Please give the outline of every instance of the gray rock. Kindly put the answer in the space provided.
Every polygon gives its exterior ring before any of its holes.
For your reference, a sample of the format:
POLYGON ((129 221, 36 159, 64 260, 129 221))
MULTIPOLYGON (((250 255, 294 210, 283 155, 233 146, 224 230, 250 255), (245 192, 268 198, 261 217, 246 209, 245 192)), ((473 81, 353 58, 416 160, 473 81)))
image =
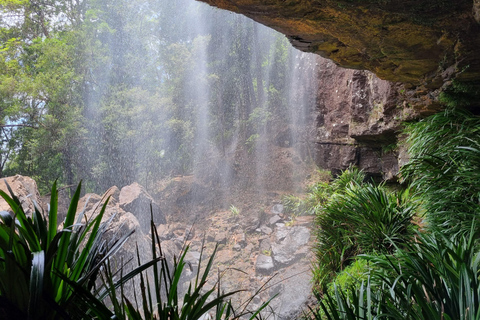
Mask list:
POLYGON ((185 256, 185 261, 191 264, 196 267, 197 266, 198 266, 200 258, 200 252, 196 251, 188 251, 185 256))
POLYGON ((219 244, 226 244, 227 242, 227 233, 225 232, 220 232, 216 234, 214 240, 216 242, 219 244))
POLYGON ((275 215, 269 219, 269 225, 274 225, 278 222, 282 220, 282 218, 277 214, 275 215))
POLYGON ((262 226, 259 228, 261 232, 267 235, 268 235, 272 234, 273 230, 270 228, 264 225, 265 226, 262 226))
POLYGON ((284 239, 280 243, 276 243, 272 244, 272 250, 274 261, 282 265, 286 265, 290 264, 294 262, 302 256, 306 254, 307 250, 301 250, 303 246, 307 245, 310 238, 310 232, 308 228, 304 227, 297 226, 292 228, 285 228, 288 232, 284 239))
POLYGON ((130 212, 136 216, 144 233, 149 235, 150 229, 151 211, 153 211, 153 219, 156 224, 165 224, 166 220, 165 216, 158 205, 153 200, 153 199, 139 183, 134 183, 130 185, 123 187, 120 192, 119 199, 119 204, 120 208, 127 212, 130 212))
POLYGON ((270 295, 278 293, 277 297, 269 304, 275 311, 275 317, 272 319, 281 320, 299 319, 302 314, 302 310, 307 308, 305 306, 307 303, 312 289, 311 274, 308 268, 303 270, 295 267, 287 270, 279 275, 282 282, 282 287, 273 287, 270 295))
MULTIPOLYGON (((11 177, 3 178, 0 181, 0 189, 10 195, 10 193, 6 185, 6 182, 10 187, 14 194, 19 200, 23 209, 27 216, 31 216, 35 210, 34 202, 40 207, 42 207, 42 202, 40 198, 36 183, 32 178, 19 175, 11 177)), ((10 212, 13 216, 13 212, 7 202, 0 196, 0 211, 5 211, 10 212)))
POLYGON ((271 211, 272 211, 273 214, 279 214, 283 213, 284 209, 284 206, 281 204, 277 204, 273 206, 271 211))
POLYGON ((259 248, 260 252, 269 251, 271 250, 271 243, 269 239, 264 239, 260 241, 260 243, 259 248))
POLYGON ((276 225, 277 227, 275 234, 276 241, 278 242, 284 240, 287 236, 291 230, 292 229, 284 226, 286 225, 277 223, 276 225))
POLYGON ((271 274, 274 270, 275 268, 272 257, 261 254, 259 255, 258 255, 256 260, 255 269, 258 274, 267 275, 271 274))

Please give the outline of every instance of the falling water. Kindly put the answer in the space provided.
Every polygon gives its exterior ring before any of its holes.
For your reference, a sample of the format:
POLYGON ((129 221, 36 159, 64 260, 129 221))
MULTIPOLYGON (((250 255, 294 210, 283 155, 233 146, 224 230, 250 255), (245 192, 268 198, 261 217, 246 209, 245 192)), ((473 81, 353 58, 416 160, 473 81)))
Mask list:
POLYGON ((222 11, 192 0, 146 1, 139 4, 124 3, 113 7, 99 4, 91 19, 96 28, 94 45, 104 55, 90 57, 91 87, 86 90, 88 127, 90 137, 84 147, 90 154, 99 155, 89 160, 92 190, 104 190, 113 185, 120 187, 136 182, 142 184, 156 199, 171 222, 197 223, 201 228, 217 228, 214 213, 230 214, 239 207, 240 221, 233 219, 229 224, 243 225, 242 219, 260 221, 260 217, 274 202, 278 204, 282 195, 300 190, 312 164, 309 140, 313 126, 312 114, 315 107, 315 56, 293 49, 285 37, 242 16, 222 11), (103 20, 112 28, 102 27, 103 20))

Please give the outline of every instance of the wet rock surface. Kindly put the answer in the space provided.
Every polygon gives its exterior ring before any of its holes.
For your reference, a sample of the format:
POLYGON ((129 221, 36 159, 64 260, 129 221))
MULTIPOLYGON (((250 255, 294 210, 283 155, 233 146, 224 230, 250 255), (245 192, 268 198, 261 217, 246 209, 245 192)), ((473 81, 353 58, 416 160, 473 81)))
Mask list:
MULTIPOLYGON (((184 258, 187 264, 179 287, 183 290, 187 290, 190 280, 194 279, 199 265, 204 266, 199 262, 208 260, 216 245, 218 250, 214 262, 214 268, 221 277, 221 287, 224 292, 246 289, 242 294, 235 297, 233 303, 239 305, 264 286, 250 307, 255 308, 276 295, 271 305, 274 313, 269 319, 293 319, 303 311, 311 292, 311 279, 310 266, 313 238, 309 229, 312 225, 313 216, 299 217, 292 219, 283 213, 283 208, 278 203, 278 199, 274 196, 263 200, 269 205, 263 206, 263 211, 259 211, 257 206, 243 206, 239 208, 240 213, 235 215, 230 211, 218 210, 210 213, 204 223, 192 226, 189 218, 184 222, 177 220, 170 222, 168 216, 162 216, 166 223, 157 225, 157 231, 162 241, 162 249, 165 256, 172 261, 174 256, 178 256, 187 243, 191 247, 184 258), (257 228, 253 229, 251 223, 252 219, 257 228)), ((141 220, 150 218, 150 213, 134 210, 132 203, 138 203, 143 206, 147 200, 155 201, 138 183, 122 188, 112 187, 103 195, 87 194, 80 199, 77 215, 82 215, 82 221, 90 220, 97 216, 108 197, 109 199, 102 222, 111 221, 106 235, 107 241, 114 241, 123 235, 133 231, 132 235, 115 256, 118 262, 127 261, 139 251, 141 260, 146 263, 150 258, 150 236, 141 220)), ((34 199, 39 199, 35 181, 26 177, 17 176, 7 179, 10 186, 23 200, 22 204, 30 211, 34 199)), ((214 271, 209 278, 209 285, 214 286, 218 279, 214 271)), ((127 286, 127 297, 132 297, 135 288, 127 286)), ((0 204, 0 210, 8 210, 6 206, 0 204)), ((6 190, 4 183, 0 189, 6 190)), ((195 203, 189 203, 193 207, 197 207, 195 203)), ((125 267, 128 271, 134 266, 125 267)))
POLYGON ((130 212, 137 217, 143 232, 148 233, 150 230, 150 212, 153 220, 156 225, 162 224, 166 224, 166 219, 158 204, 153 199, 142 186, 137 183, 134 183, 130 185, 123 187, 118 194, 118 199, 114 198, 120 208, 126 212, 130 212))
POLYGON ((396 147, 398 139, 397 134, 403 121, 418 117, 425 111, 418 106, 404 106, 403 101, 405 95, 409 94, 402 85, 382 80, 369 71, 363 71, 342 69, 330 61, 319 57, 317 61, 317 85, 316 114, 312 115, 315 119, 315 131, 311 140, 315 147, 315 160, 319 167, 331 170, 334 174, 343 170, 352 164, 357 166, 373 177, 388 179, 394 179, 398 171, 397 157, 399 152, 396 147))

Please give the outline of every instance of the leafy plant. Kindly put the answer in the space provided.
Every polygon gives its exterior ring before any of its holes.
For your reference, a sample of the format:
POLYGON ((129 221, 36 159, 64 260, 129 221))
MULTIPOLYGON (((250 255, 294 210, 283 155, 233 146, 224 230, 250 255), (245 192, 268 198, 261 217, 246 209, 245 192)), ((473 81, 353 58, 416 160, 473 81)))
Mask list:
POLYGON ((232 216, 237 217, 240 213, 240 209, 236 207, 236 206, 232 204, 229 209, 232 215, 232 216))
POLYGON ((284 195, 282 198, 282 203, 285 208, 285 212, 296 216, 304 214, 312 215, 318 212, 328 200, 331 195, 333 191, 328 181, 324 181, 331 177, 329 172, 317 170, 317 174, 322 180, 314 183, 307 188, 307 194, 305 198, 301 198, 294 195, 284 195))
POLYGON ((380 317, 391 319, 416 319, 420 320, 461 319, 477 319, 480 315, 480 253, 475 245, 475 240, 478 236, 472 231, 469 235, 450 239, 437 234, 432 235, 418 234, 416 242, 409 243, 404 249, 398 248, 396 255, 368 256, 362 257, 376 266, 370 275, 369 279, 353 289, 354 293, 350 296, 346 295, 342 287, 335 287, 334 295, 329 294, 320 299, 320 308, 312 312, 316 319, 376 319, 380 317))
POLYGON ((412 199, 408 190, 395 192, 389 191, 383 185, 362 184, 358 174, 346 172, 331 184, 337 192, 333 193, 329 201, 317 215, 316 223, 318 227, 316 255, 318 264, 315 268, 314 276, 321 290, 332 278, 336 272, 348 266, 356 255, 364 253, 393 253, 396 245, 405 243, 413 236, 414 226, 411 220, 416 211, 416 203, 412 199))
MULTIPOLYGON (((178 258, 174 257, 172 267, 165 258, 160 241, 152 216, 151 227, 152 238, 151 247, 153 266, 153 288, 148 274, 142 271, 139 275, 141 304, 135 296, 135 302, 128 300, 122 292, 119 297, 114 289, 120 286, 109 286, 111 290, 105 290, 102 297, 107 293, 114 303, 116 316, 120 318, 136 319, 140 320, 147 319, 193 320, 202 319, 207 312, 214 310, 217 319, 254 319, 259 317, 261 311, 269 304, 270 300, 261 305, 258 309, 252 311, 248 310, 248 306, 253 300, 256 294, 246 300, 243 304, 235 309, 230 300, 233 295, 247 291, 245 290, 237 290, 225 293, 221 291, 220 274, 217 281, 212 287, 208 287, 208 278, 212 272, 213 263, 218 246, 214 250, 207 262, 202 272, 202 267, 205 245, 202 243, 199 261, 195 277, 182 297, 180 288, 183 272, 186 266, 185 257, 189 249, 188 245, 183 249, 178 258)), ((113 279, 113 274, 109 268, 106 279, 113 279)), ((137 259, 140 267, 140 255, 137 248, 137 259)))
POLYGON ((111 220, 101 223, 108 202, 108 198, 98 213, 89 221, 85 215, 85 207, 74 222, 80 196, 80 184, 73 197, 61 230, 57 231, 58 192, 53 184, 48 218, 44 216, 36 205, 33 217, 28 217, 23 210, 19 200, 10 189, 11 196, 0 190, 0 194, 15 212, 13 217, 6 211, 0 213, 0 314, 12 318, 45 319, 64 318, 87 319, 95 318, 108 319, 115 317, 125 319, 199 319, 208 311, 216 309, 217 319, 259 318, 262 310, 268 305, 269 301, 252 311, 247 308, 256 295, 245 300, 243 304, 235 308, 229 300, 231 296, 246 290, 240 290, 224 293, 220 291, 220 278, 211 288, 207 288, 207 282, 212 270, 216 247, 202 272, 203 245, 195 280, 189 287, 184 296, 180 298, 180 281, 186 265, 185 256, 188 250, 188 246, 182 251, 179 258, 174 257, 172 266, 166 261, 153 220, 151 221, 152 243, 151 249, 152 259, 142 265, 137 248, 138 266, 124 275, 125 265, 121 263, 119 269, 114 271, 111 263, 113 255, 125 242, 134 231, 109 240, 104 237, 111 220), (136 279, 140 282, 141 303, 137 302, 137 291, 134 292, 135 301, 130 301, 125 294, 125 284, 136 279), (152 288, 149 278, 153 274, 154 286, 152 288), (153 269, 151 274, 146 271, 149 267, 153 269))
POLYGON ((449 109, 406 127, 406 131, 409 135, 407 140, 408 151, 411 156, 410 162, 401 169, 401 173, 405 180, 409 181, 420 196, 426 212, 425 219, 430 230, 438 231, 450 235, 454 235, 458 233, 468 233, 471 227, 472 221, 477 221, 474 228, 479 229, 477 216, 480 211, 480 152, 480 118, 465 110, 449 109))
MULTIPOLYGON (((13 218, 7 211, 0 212, 1 221, 0 228, 0 298, 30 319, 52 319, 57 316, 65 317, 74 314, 78 317, 110 317, 111 313, 100 301, 90 294, 101 266, 124 243, 131 233, 123 235, 117 242, 107 245, 103 239, 108 223, 100 223, 105 211, 106 203, 92 220, 84 222, 84 211, 75 219, 81 186, 79 185, 70 204, 62 229, 57 231, 58 195, 55 182, 52 189, 48 219, 36 205, 32 218, 26 215, 19 200, 8 186, 11 196, 0 190, 0 195, 9 205, 13 212, 13 218)), ((9 313, 8 309, 3 308, 2 312, 9 313)))

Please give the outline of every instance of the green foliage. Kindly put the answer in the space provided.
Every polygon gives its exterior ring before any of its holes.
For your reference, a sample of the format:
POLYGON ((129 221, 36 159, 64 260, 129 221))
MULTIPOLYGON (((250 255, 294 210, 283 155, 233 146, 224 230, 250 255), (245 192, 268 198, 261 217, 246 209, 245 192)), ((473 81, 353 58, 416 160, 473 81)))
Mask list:
POLYGON ((480 148, 480 118, 468 112, 455 109, 448 109, 407 127, 406 131, 409 135, 407 141, 408 151, 411 156, 410 162, 401 169, 401 174, 407 181, 411 181, 412 185, 420 195, 423 207, 426 211, 425 218, 430 230, 434 230, 450 235, 469 232, 472 222, 476 220, 474 229, 478 230, 478 221, 477 217, 480 211, 480 148))
POLYGON ((304 214, 309 215, 313 215, 320 211, 328 200, 332 193, 332 189, 328 182, 320 181, 308 187, 307 194, 305 198, 301 198, 293 195, 286 195, 282 197, 282 203, 284 207, 285 212, 295 216, 303 215, 304 214))
POLYGON ((240 213, 240 209, 235 206, 232 204, 229 209, 231 214, 233 215, 231 216, 237 217, 240 213))
MULTIPOLYGON (((74 221, 80 194, 80 184, 74 195, 61 230, 57 231, 58 194, 54 183, 52 190, 50 209, 46 218, 37 206, 31 218, 26 215, 18 198, 13 195, 9 196, 1 190, 0 195, 10 206, 14 214, 13 218, 8 212, 1 212, 0 237, 0 297, 6 301, 30 319, 52 319, 56 316, 75 315, 82 317, 93 316, 108 317, 112 314, 90 293, 100 268, 105 260, 109 258, 131 234, 123 235, 119 242, 113 244, 107 249, 103 237, 108 224, 101 224, 106 204, 102 208, 96 217, 85 223, 84 212, 74 221)), ((1 310, 8 314, 9 310, 1 310)))
POLYGON ((8 212, 0 212, 0 313, 7 316, 34 319, 74 318, 79 319, 108 319, 115 316, 122 319, 198 319, 211 310, 216 310, 217 318, 232 319, 246 318, 253 319, 259 317, 259 312, 268 305, 269 300, 254 311, 250 311, 248 307, 258 293, 247 299, 235 309, 229 299, 234 295, 245 291, 239 290, 225 293, 220 291, 220 277, 213 287, 207 288, 208 277, 212 274, 213 263, 217 247, 202 269, 203 244, 196 276, 184 296, 180 298, 179 284, 186 266, 185 257, 188 250, 188 245, 180 254, 179 258, 174 257, 172 265, 165 258, 153 220, 151 221, 152 243, 151 249, 152 259, 143 265, 137 248, 138 266, 124 275, 125 265, 121 264, 120 269, 114 272, 112 266, 112 257, 131 235, 134 231, 121 235, 114 235, 111 241, 104 237, 110 222, 101 223, 108 202, 108 198, 99 212, 88 220, 84 212, 80 212, 75 220, 80 193, 80 184, 72 200, 61 230, 57 231, 58 192, 53 184, 50 208, 47 219, 37 207, 32 217, 28 217, 23 210, 18 198, 0 191, 0 195, 10 206, 14 214, 13 218, 8 212), (125 284, 135 278, 140 282, 141 302, 129 300, 125 294, 125 284), (153 268, 154 285, 152 286, 146 269, 153 268))
MULTIPOLYGON (((479 169, 480 118, 464 110, 449 109, 406 127, 407 143, 411 157, 409 163, 400 170, 404 179, 411 184, 427 223, 423 232, 416 235, 414 241, 406 239, 396 243, 394 237, 388 236, 394 248, 384 251, 382 255, 363 255, 357 257, 376 267, 370 271, 369 278, 346 288, 334 285, 320 300, 320 307, 311 313, 316 319, 376 319, 382 317, 393 319, 478 319, 480 314, 478 307, 480 303, 480 253, 478 246, 479 227, 478 222, 479 202, 479 169)), ((359 201, 366 203, 365 207, 371 207, 375 202, 359 196, 359 201)), ((404 208, 408 211, 415 204, 407 204, 404 208)), ((355 244, 364 242, 355 238, 355 244)), ((391 207, 382 202, 385 209, 391 207)), ((352 208, 346 202, 344 208, 352 208)), ((359 230, 363 224, 357 223, 359 230)))
MULTIPOLYGON (((212 287, 208 288, 208 278, 211 274, 215 255, 217 250, 217 245, 206 263, 205 269, 201 271, 205 246, 203 244, 200 254, 199 263, 196 274, 183 297, 181 297, 179 287, 183 272, 186 266, 185 257, 189 249, 188 245, 183 249, 179 257, 175 257, 171 267, 164 256, 156 228, 152 220, 151 224, 152 240, 152 261, 157 261, 153 266, 153 287, 149 281, 149 276, 144 272, 139 274, 141 303, 129 301, 123 294, 119 297, 114 289, 109 291, 110 299, 116 307, 114 312, 119 319, 153 319, 192 320, 201 319, 209 311, 216 311, 216 319, 255 319, 264 308, 268 305, 270 301, 265 302, 256 311, 249 311, 248 306, 256 295, 248 299, 238 308, 234 308, 230 300, 233 295, 244 292, 246 290, 238 290, 225 293, 220 290, 220 278, 212 287)), ((114 276, 111 270, 106 279, 112 279, 114 276)), ((140 265, 140 258, 137 248, 137 258, 140 265)))
POLYGON ((326 204, 317 214, 316 223, 318 227, 316 255, 318 264, 315 268, 315 279, 321 290, 332 278, 335 272, 342 270, 351 263, 353 258, 359 254, 366 253, 393 253, 396 245, 402 244, 410 240, 413 235, 414 228, 412 223, 412 219, 416 211, 416 204, 410 195, 408 190, 395 192, 387 190, 383 185, 378 186, 362 182, 363 178, 361 172, 355 169, 350 169, 342 173, 332 184, 333 193, 326 204))
POLYGON ((439 100, 449 107, 453 108, 462 107, 466 107, 478 104, 480 97, 480 86, 478 82, 461 82, 457 80, 453 80, 450 86, 440 93, 439 100))
POLYGON ((352 188, 363 185, 365 180, 365 176, 364 172, 355 167, 349 167, 348 169, 343 171, 332 183, 332 192, 340 193, 344 192, 348 188, 352 188))
POLYGON ((376 319, 381 316, 390 319, 416 319, 420 320, 461 319, 478 319, 480 300, 480 253, 475 245, 476 236, 473 232, 467 237, 462 236, 454 239, 450 239, 437 235, 417 234, 417 242, 411 242, 403 249, 399 248, 394 256, 369 256, 363 257, 377 267, 370 274, 370 278, 354 288, 351 297, 338 287, 334 288, 334 295, 330 294, 320 300, 320 308, 313 312, 316 319, 376 319))
POLYGON ((354 262, 342 270, 337 274, 332 282, 328 284, 326 294, 331 296, 335 296, 335 291, 339 289, 336 288, 343 288, 343 292, 350 298, 352 297, 352 288, 354 289, 360 286, 362 282, 367 282, 369 278, 370 269, 369 264, 365 259, 357 258, 354 262))
POLYGON ((284 211, 289 214, 297 215, 302 211, 303 205, 303 200, 300 198, 294 195, 286 195, 282 196, 282 204, 284 207, 284 211))
MULTIPOLYGON (((235 149, 254 149, 264 141, 273 121, 280 127, 287 122, 288 82, 292 73, 288 62, 294 54, 286 38, 256 26, 253 22, 238 16, 221 17, 201 4, 185 0, 159 1, 92 0, 84 1, 5 1, 0 21, 0 137, 4 143, 0 149, 0 176, 20 174, 36 177, 41 191, 46 192, 56 178, 60 185, 72 185, 81 178, 89 191, 100 192, 113 185, 122 186, 138 181, 151 190, 155 182, 168 176, 201 173, 193 164, 211 157, 227 157, 235 149), (190 12, 201 12, 207 21, 216 21, 197 29, 191 21, 190 12), (24 19, 7 19, 20 14, 24 19)), ((201 163, 208 171, 212 167, 201 163)))
POLYGON ((295 216, 304 215, 302 214, 312 215, 316 214, 325 204, 327 202, 333 191, 329 181, 331 177, 330 171, 318 170, 313 175, 313 179, 316 181, 307 187, 305 198, 298 197, 293 195, 286 195, 282 196, 282 202, 285 212, 295 216))

